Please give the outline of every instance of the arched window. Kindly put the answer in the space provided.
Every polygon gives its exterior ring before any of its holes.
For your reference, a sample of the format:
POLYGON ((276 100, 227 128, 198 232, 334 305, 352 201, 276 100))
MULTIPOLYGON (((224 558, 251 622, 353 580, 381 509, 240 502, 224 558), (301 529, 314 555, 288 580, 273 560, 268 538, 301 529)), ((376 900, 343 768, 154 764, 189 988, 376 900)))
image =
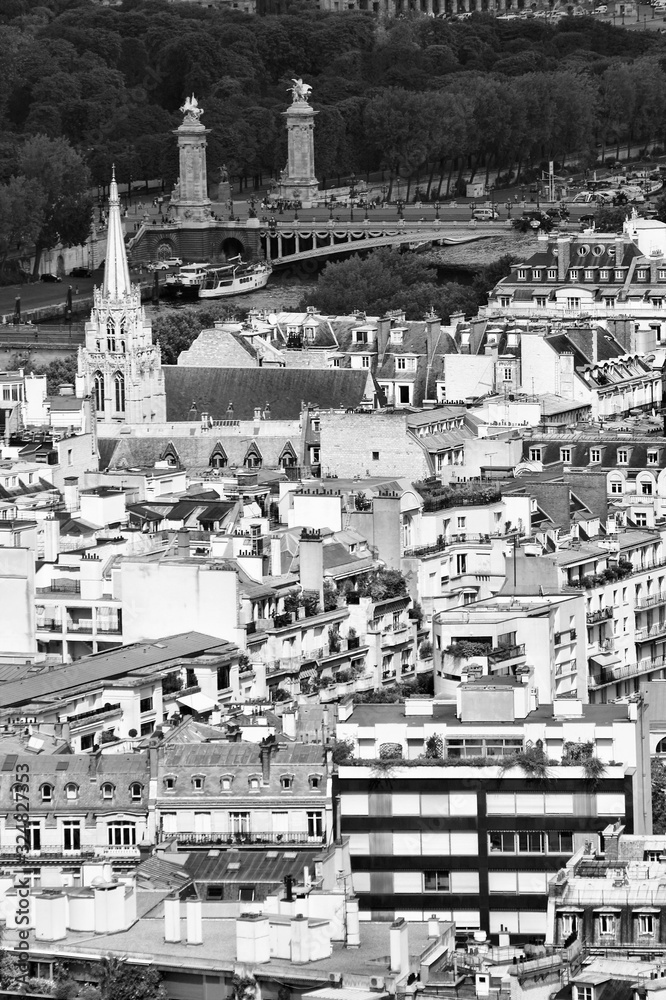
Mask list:
POLYGON ((244 467, 252 469, 262 467, 262 457, 258 449, 254 443, 252 443, 244 459, 244 467))
POLYGON ((227 466, 228 462, 227 456, 225 451, 221 444, 218 442, 213 450, 211 454, 209 463, 212 468, 223 468, 227 466))
POLYGON ((120 318, 119 331, 119 339, 117 343, 117 351, 124 354, 126 350, 126 338, 127 334, 126 327, 126 317, 124 316, 120 318))
POLYGON ((95 408, 97 412, 103 412, 105 408, 105 402, 104 398, 105 394, 104 375, 98 371, 93 375, 93 395, 95 408))
POLYGON ((107 351, 112 352, 116 352, 116 327, 115 322, 111 317, 107 321, 107 351))
POLYGON ((124 376, 119 372, 114 375, 114 395, 115 411, 121 413, 125 411, 125 383, 124 376))
POLYGON ((284 469, 296 467, 297 462, 296 455, 290 443, 288 441, 281 454, 279 461, 280 466, 284 469))

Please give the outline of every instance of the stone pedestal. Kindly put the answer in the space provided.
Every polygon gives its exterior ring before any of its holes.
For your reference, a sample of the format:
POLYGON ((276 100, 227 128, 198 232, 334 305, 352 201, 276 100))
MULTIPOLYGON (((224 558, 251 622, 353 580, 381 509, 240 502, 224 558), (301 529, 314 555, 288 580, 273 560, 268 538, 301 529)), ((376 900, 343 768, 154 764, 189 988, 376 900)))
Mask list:
POLYGON ((305 208, 313 206, 318 200, 319 190, 314 168, 314 116, 318 113, 312 109, 305 99, 294 97, 293 103, 285 114, 288 136, 288 161, 286 170, 281 175, 279 185, 279 197, 284 200, 300 201, 305 208))
POLYGON ((173 219, 189 223, 208 222, 211 217, 211 202, 208 196, 206 158, 207 135, 209 131, 199 120, 202 110, 198 108, 193 97, 192 102, 188 101, 182 110, 185 115, 182 125, 173 133, 178 137, 180 172, 179 178, 172 194, 170 204, 170 214, 173 219))

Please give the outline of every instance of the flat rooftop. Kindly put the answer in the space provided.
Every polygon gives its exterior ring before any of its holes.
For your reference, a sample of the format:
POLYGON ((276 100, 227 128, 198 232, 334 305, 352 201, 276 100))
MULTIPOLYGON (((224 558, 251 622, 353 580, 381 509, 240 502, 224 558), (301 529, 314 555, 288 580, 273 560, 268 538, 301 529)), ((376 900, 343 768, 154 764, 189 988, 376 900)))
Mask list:
MULTIPOLYGON (((345 722, 338 722, 339 727, 348 724, 371 728, 377 725, 399 724, 419 728, 430 722, 446 723, 447 727, 469 728, 474 727, 487 726, 493 730, 503 726, 521 728, 523 724, 546 723, 550 726, 570 725, 572 717, 554 717, 552 704, 541 704, 524 718, 505 722, 492 719, 486 722, 463 723, 456 717, 456 706, 453 702, 441 703, 435 702, 433 706, 433 715, 405 715, 405 703, 385 704, 358 704, 345 722)), ((627 719, 627 706, 612 704, 583 705, 583 716, 572 716, 578 722, 606 725, 627 719)))

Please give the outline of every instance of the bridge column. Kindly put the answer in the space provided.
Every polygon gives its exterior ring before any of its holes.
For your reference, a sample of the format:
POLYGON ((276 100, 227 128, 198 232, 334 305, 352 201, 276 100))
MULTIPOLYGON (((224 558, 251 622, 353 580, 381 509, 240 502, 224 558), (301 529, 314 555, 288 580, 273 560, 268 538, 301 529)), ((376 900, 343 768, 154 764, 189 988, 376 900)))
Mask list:
POLYGON ((300 234, 298 230, 296 230, 294 236, 295 234, 295 252, 296 254, 300 253, 300 234))
POLYGON ((278 232, 277 241, 278 239, 278 258, 281 258, 283 255, 283 238, 281 232, 278 232))

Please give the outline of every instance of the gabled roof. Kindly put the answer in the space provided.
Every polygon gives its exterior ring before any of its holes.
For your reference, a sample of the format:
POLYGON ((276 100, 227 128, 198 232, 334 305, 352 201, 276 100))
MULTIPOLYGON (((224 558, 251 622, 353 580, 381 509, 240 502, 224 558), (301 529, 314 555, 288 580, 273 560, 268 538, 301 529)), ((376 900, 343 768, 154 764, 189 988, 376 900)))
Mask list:
POLYGON ((291 369, 267 368, 245 369, 218 369, 163 366, 167 399, 167 421, 192 420, 190 413, 194 402, 199 414, 206 412, 214 419, 223 419, 231 403, 235 420, 253 420, 255 408, 263 410, 270 404, 271 419, 299 419, 302 402, 308 402, 323 409, 336 408, 358 408, 364 401, 373 404, 373 390, 372 379, 368 372, 345 369, 291 369))

